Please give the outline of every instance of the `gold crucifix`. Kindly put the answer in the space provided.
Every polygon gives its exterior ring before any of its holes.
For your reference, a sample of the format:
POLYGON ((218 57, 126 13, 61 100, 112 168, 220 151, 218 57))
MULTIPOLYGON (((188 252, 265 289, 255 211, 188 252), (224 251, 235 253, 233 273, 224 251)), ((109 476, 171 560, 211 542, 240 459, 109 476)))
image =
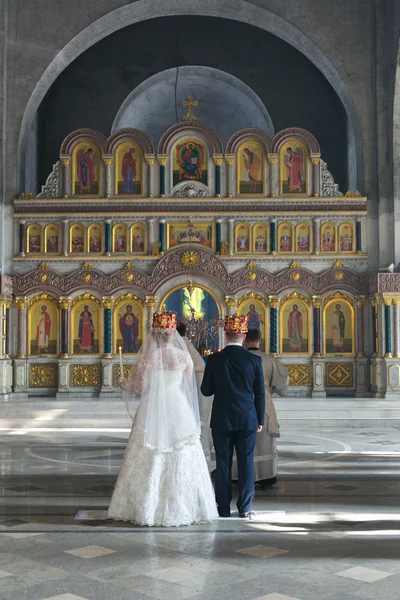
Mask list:
POLYGON ((187 106, 188 108, 187 114, 184 118, 183 120, 186 121, 197 121, 198 117, 194 114, 193 109, 192 107, 196 107, 200 104, 199 103, 192 95, 189 95, 187 99, 183 101, 183 106, 187 106))

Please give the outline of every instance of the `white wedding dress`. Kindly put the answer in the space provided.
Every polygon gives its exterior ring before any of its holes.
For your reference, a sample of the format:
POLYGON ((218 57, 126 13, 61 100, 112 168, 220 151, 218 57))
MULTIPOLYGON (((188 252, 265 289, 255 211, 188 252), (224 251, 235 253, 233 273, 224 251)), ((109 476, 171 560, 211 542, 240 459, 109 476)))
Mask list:
MULTIPOLYGON (((214 492, 200 439, 199 424, 191 403, 192 397, 185 386, 185 374, 194 368, 189 353, 175 348, 168 348, 167 359, 159 357, 151 360, 151 368, 147 365, 146 372, 151 379, 151 385, 145 382, 140 404, 135 416, 132 429, 108 512, 108 517, 117 520, 129 521, 140 525, 173 527, 208 522, 218 517, 214 492), (170 371, 165 363, 170 360, 172 355, 174 368, 170 371)), ((121 387, 126 391, 133 392, 135 383, 130 382, 121 387)))

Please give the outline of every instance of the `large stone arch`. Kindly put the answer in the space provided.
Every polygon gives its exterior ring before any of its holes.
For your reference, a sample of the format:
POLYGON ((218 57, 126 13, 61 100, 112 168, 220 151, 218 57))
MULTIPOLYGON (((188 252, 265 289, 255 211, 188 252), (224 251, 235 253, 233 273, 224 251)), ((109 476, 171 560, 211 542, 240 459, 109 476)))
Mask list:
POLYGON ((25 109, 21 125, 18 149, 18 171, 22 177, 23 160, 30 129, 38 109, 49 88, 66 67, 81 54, 96 43, 119 29, 135 23, 153 18, 188 15, 209 16, 234 20, 258 27, 275 35, 298 49, 321 71, 338 95, 346 111, 348 119, 348 185, 350 189, 362 188, 363 180, 363 157, 361 129, 357 112, 350 92, 334 65, 310 38, 285 20, 269 11, 245 0, 232 0, 228 2, 216 3, 212 0, 204 0, 200 3, 196 0, 186 0, 184 8, 180 0, 165 0, 161 3, 157 0, 139 0, 133 4, 128 4, 108 13, 88 26, 73 38, 54 58, 38 81, 25 109))

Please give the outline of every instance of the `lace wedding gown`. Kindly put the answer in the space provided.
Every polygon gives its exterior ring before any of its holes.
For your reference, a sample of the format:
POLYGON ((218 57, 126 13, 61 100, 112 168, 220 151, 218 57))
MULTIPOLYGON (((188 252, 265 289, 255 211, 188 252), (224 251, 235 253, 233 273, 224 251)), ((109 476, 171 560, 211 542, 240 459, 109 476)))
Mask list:
MULTIPOLYGON (((195 416, 182 384, 183 370, 174 371, 162 370, 152 374, 152 396, 165 395, 165 411, 158 426, 169 430, 168 452, 144 444, 146 423, 149 416, 144 414, 142 401, 135 416, 129 440, 125 452, 120 472, 112 498, 108 513, 109 518, 150 526, 182 526, 194 523, 208 522, 218 517, 214 492, 195 420, 195 416), (193 432, 193 436, 188 437, 188 432, 193 432)), ((183 368, 187 367, 190 356, 185 354, 183 368)), ((124 389, 132 392, 132 384, 126 383, 124 389)), ((155 405, 148 413, 154 415, 155 405)), ((155 418, 160 420, 159 414, 155 418)))

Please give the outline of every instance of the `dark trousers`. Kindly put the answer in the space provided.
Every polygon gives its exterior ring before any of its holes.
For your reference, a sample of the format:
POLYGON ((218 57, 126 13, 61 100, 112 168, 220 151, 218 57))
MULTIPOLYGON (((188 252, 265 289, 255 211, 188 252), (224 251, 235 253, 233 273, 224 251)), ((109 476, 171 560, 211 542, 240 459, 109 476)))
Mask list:
POLYGON ((235 448, 238 464, 238 489, 239 495, 237 503, 237 507, 240 513, 248 512, 251 508, 252 501, 255 493, 254 472, 254 452, 257 435, 255 431, 235 431, 221 432, 212 430, 216 459, 216 479, 215 484, 216 500, 220 516, 230 516, 230 504, 232 497, 232 484, 231 475, 233 452, 235 448))

